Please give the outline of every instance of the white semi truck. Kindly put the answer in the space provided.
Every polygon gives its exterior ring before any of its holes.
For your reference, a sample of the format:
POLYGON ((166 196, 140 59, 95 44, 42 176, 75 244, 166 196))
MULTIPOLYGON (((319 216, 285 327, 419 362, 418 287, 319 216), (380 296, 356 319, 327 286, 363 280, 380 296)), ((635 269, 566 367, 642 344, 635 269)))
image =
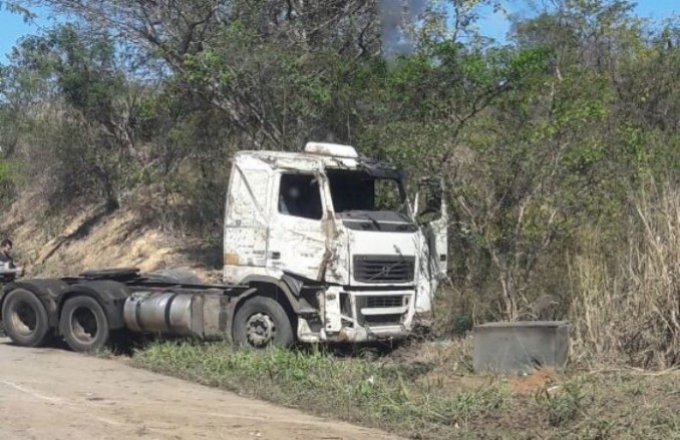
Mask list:
POLYGON ((6 279, 0 293, 1 316, 7 335, 19 346, 40 346, 59 336, 75 351, 95 351, 106 345, 116 333, 130 332, 181 335, 207 339, 224 339, 255 348, 317 342, 358 342, 407 338, 420 316, 427 315, 432 306, 432 297, 447 268, 447 215, 440 181, 432 178, 417 185, 427 193, 408 200, 404 173, 395 167, 361 158, 352 146, 309 142, 303 152, 242 151, 234 154, 224 218, 224 284, 206 285, 190 275, 171 271, 142 274, 136 269, 93 270, 74 277, 43 279, 6 279), (425 224, 416 209, 422 203, 433 219, 425 224))

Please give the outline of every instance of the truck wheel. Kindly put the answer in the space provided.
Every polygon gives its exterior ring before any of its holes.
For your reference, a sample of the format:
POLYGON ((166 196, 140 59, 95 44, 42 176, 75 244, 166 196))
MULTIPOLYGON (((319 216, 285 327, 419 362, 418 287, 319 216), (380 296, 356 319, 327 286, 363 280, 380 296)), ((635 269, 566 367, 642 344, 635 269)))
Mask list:
POLYGON ((247 300, 237 311, 234 319, 233 338, 236 345, 249 347, 257 349, 262 349, 273 346, 278 347, 290 347, 294 342, 294 337, 291 322, 283 307, 276 301, 270 298, 260 296, 256 296, 247 300))
POLYGON ((48 338, 49 327, 47 311, 42 303, 36 295, 29 291, 24 289, 17 289, 10 292, 4 302, 2 313, 2 317, 5 328, 7 334, 16 345, 27 347, 38 347, 45 344, 48 338))
POLYGON ((109 341, 110 337, 110 332, 108 322, 105 314, 99 303, 94 299, 88 296, 77 296, 67 300, 64 304, 62 309, 59 326, 60 331, 69 347, 74 351, 79 352, 94 352, 99 350, 105 346, 109 341))

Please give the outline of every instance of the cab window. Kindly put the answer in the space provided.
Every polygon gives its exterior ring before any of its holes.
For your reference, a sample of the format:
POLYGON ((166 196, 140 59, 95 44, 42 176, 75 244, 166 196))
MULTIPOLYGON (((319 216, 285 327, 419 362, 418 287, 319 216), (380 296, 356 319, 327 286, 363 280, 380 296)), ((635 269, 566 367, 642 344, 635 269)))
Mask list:
POLYGON ((290 216, 304 218, 314 220, 321 220, 323 215, 320 189, 318 181, 313 175, 295 174, 281 174, 279 194, 279 213, 290 216))

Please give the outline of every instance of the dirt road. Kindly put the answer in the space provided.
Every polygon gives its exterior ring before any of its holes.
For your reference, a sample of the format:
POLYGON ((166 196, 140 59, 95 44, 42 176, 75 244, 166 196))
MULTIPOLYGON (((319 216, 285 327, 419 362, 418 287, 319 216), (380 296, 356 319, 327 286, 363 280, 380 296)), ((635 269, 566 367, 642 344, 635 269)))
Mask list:
POLYGON ((53 440, 138 439, 177 440, 258 439, 397 440, 383 433, 309 416, 300 412, 249 399, 233 394, 132 368, 119 361, 106 360, 89 357, 58 349, 30 349, 11 346, 6 339, 0 339, 0 440, 53 440))

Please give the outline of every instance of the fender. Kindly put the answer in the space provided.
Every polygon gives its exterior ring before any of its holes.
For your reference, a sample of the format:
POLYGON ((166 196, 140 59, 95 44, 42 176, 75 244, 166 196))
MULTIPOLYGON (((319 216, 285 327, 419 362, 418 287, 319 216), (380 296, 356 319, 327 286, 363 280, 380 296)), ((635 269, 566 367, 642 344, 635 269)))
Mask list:
POLYGON ((257 294, 258 289, 251 285, 254 284, 265 284, 277 287, 286 297, 294 313, 299 315, 299 305, 296 297, 290 287, 283 281, 272 277, 256 275, 250 275, 243 279, 239 284, 244 285, 251 286, 238 296, 233 299, 229 304, 226 328, 230 330, 226 332, 227 340, 233 343, 233 326, 235 314, 238 307, 244 300, 257 294))
POLYGON ((252 296, 257 292, 257 288, 251 287, 246 290, 239 295, 230 299, 226 307, 226 312, 224 315, 224 317, 220 316, 220 321, 224 320, 224 327, 221 321, 220 327, 225 329, 225 335, 228 342, 233 342, 232 330, 234 319, 235 313, 238 306, 242 301, 252 296))
POLYGON ((59 319, 58 308, 58 299, 69 289, 69 285, 65 282, 59 279, 46 279, 24 280, 22 279, 3 285, 0 294, 0 311, 6 294, 16 289, 21 288, 34 293, 44 305, 48 316, 48 326, 57 328, 59 319))
MULTIPOLYGON (((285 282, 286 278, 282 279, 277 279, 272 277, 261 275, 250 275, 243 279, 239 284, 246 285, 251 285, 255 283, 267 284, 275 286, 285 295, 294 313, 299 314, 299 301, 298 301, 301 285, 295 285, 295 283, 291 283, 285 282)), ((256 290, 249 289, 238 297, 235 302, 235 306, 244 299, 256 293, 256 290)))
POLYGON ((123 307, 125 300, 131 295, 126 285, 115 281, 101 280, 81 283, 70 286, 67 292, 60 297, 58 303, 58 309, 61 310, 65 301, 70 298, 75 296, 82 295, 89 296, 97 300, 104 310, 111 330, 117 330, 125 327, 123 316, 123 307))

